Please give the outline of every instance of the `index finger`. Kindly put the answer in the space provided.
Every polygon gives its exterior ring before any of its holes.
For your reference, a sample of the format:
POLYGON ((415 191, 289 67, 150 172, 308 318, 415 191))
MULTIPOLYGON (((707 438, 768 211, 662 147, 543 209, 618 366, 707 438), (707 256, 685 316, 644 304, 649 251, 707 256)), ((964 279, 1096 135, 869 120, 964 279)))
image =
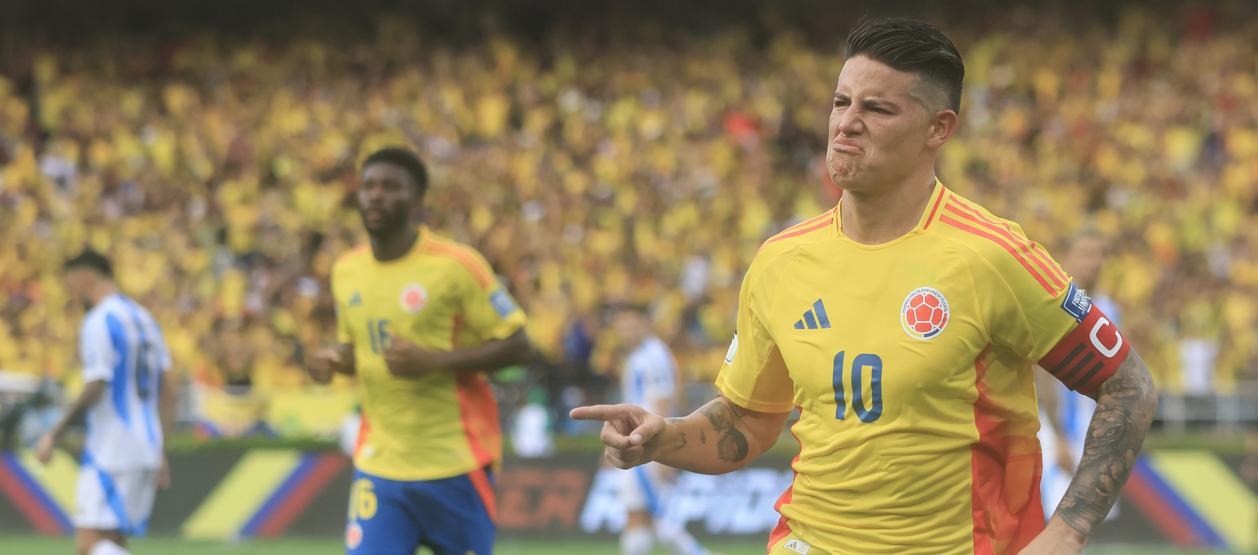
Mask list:
POLYGON ((570 411, 570 418, 577 420, 589 420, 608 421, 618 415, 619 411, 615 405, 596 405, 577 407, 570 411))

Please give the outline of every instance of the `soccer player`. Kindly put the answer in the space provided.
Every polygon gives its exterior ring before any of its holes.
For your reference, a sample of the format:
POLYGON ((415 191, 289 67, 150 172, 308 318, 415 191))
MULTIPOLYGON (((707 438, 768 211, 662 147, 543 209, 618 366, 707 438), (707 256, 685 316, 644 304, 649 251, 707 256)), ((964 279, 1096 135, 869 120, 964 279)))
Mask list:
POLYGON ((362 425, 355 455, 346 544, 348 554, 411 554, 423 544, 439 555, 487 555, 493 550, 495 509, 491 474, 502 453, 496 402, 483 373, 524 361, 531 355, 531 344, 523 329, 526 318, 480 254, 468 247, 437 235, 420 223, 428 182, 426 168, 415 154, 403 148, 384 148, 366 157, 355 198, 370 243, 345 254, 335 263, 331 277, 337 312, 339 346, 318 352, 308 366, 313 380, 326 383, 334 372, 357 376, 362 396, 362 425))
MULTIPOLYGON (((652 333, 646 307, 634 305, 622 305, 615 308, 612 325, 628 353, 621 370, 621 388, 623 402, 650 408, 655 414, 673 415, 677 405, 677 370, 674 357, 666 344, 652 333)), ((673 470, 653 462, 625 471, 622 475, 622 496, 627 512, 627 521, 620 540, 622 555, 646 555, 651 552, 653 540, 657 539, 677 555, 705 555, 709 553, 684 529, 684 523, 673 521, 665 507, 672 487, 670 476, 673 470)))
POLYGON ((1157 400, 1147 367, 1107 317, 1074 285, 1042 247, 1026 238, 1018 225, 998 217, 946 187, 934 174, 937 155, 957 127, 964 69, 952 42, 930 24, 898 19, 868 19, 851 31, 830 114, 826 169, 845 194, 835 208, 772 237, 759 249, 743 279, 734 340, 715 383, 721 395, 686 418, 667 420, 632 404, 574 408, 573 418, 602 420, 606 457, 624 469, 652 461, 696 472, 725 473, 744 466, 773 444, 793 406, 801 415, 792 429, 800 444, 795 480, 776 505, 782 517, 769 542, 770 553, 1077 554, 1118 495, 1140 449, 1157 400), (1033 368, 1036 361, 1073 389, 1098 400, 1077 474, 1047 527, 1039 500, 1040 456, 1033 368))
POLYGON ((81 326, 79 352, 83 367, 83 391, 56 425, 37 443, 36 458, 46 465, 51 460, 56 442, 70 423, 86 416, 86 437, 76 492, 76 550, 83 555, 126 555, 126 537, 144 535, 157 488, 169 486, 170 476, 162 444, 174 421, 175 390, 168 372, 172 362, 159 327, 146 309, 119 293, 112 277, 112 266, 106 257, 90 249, 65 262, 66 282, 72 296, 89 308, 81 326))
MULTIPOLYGON (((1082 453, 1089 423, 1097 405, 1091 398, 1073 393, 1062 383, 1054 379, 1047 371, 1037 371, 1037 392, 1039 396, 1041 426, 1038 436, 1042 446, 1043 474, 1041 485, 1042 502, 1046 514, 1050 514, 1063 497, 1082 453)), ((1097 293, 1095 289, 1104 261, 1104 239, 1096 230, 1084 229, 1070 238, 1063 260, 1063 267, 1069 270, 1076 287, 1092 293, 1088 297, 1116 326, 1121 324, 1120 308, 1109 296, 1097 293)), ((1117 517, 1118 506, 1117 501, 1105 520, 1117 517)))

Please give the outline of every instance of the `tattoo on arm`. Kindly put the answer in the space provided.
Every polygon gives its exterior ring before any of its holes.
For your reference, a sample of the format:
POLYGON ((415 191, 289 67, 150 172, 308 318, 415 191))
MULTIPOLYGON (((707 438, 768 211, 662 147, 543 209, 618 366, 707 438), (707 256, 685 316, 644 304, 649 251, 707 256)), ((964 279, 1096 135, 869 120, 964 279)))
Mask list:
POLYGON ((698 433, 699 439, 701 444, 705 444, 706 446, 706 435, 703 430, 699 430, 699 435, 698 433))
POLYGON ((745 459, 749 451, 749 446, 747 438, 737 426, 742 420, 740 410, 727 400, 720 397, 716 402, 710 404, 702 409, 702 413, 709 421, 718 433, 717 448, 719 458, 724 461, 731 462, 740 462, 745 459))
POLYGON ((1075 476, 1055 512, 1069 526, 1084 536, 1089 535, 1096 524, 1103 520, 1118 496, 1138 456, 1146 433, 1151 423, 1156 403, 1155 389, 1146 366, 1133 350, 1115 373, 1102 385, 1096 409, 1088 430, 1083 453, 1075 476))

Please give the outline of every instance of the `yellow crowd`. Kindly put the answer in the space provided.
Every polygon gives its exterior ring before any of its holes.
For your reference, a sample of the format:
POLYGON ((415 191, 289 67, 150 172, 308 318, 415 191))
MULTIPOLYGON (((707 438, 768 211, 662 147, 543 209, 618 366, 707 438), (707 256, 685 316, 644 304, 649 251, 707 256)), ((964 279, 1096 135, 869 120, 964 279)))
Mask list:
MULTIPOLYGON (((784 31, 759 48, 737 29, 655 44, 617 44, 592 48, 558 39, 542 46, 494 33, 475 45, 454 47, 425 39, 402 23, 382 19, 370 40, 336 42, 301 36, 277 43, 200 34, 160 52, 145 38, 33 52, 33 94, 22 94, 15 79, 0 78, 0 370, 73 377, 79 316, 59 279, 62 260, 89 244, 112 255, 121 289, 149 308, 163 327, 179 371, 204 384, 248 384, 260 390, 303 386, 302 349, 332 341, 334 325, 326 279, 333 259, 364 238, 349 199, 358 161, 376 147, 403 142, 420 152, 432 172, 427 219, 433 227, 484 251, 531 317, 530 333, 552 360, 562 356, 561 336, 571 321, 613 298, 651 301, 661 335, 674 345, 688 375, 710 380, 732 331, 740 275, 764 237, 831 206, 838 196, 822 172, 826 118, 842 59, 835 44, 818 44, 784 31)), ((1132 10, 1108 31, 1046 24, 1033 31, 955 29, 967 69, 961 132, 946 146, 938 174, 947 185, 1022 224, 1030 236, 1056 250, 1067 236, 1085 226, 1101 230, 1111 247, 1100 288, 1123 306, 1123 328, 1168 389, 1181 384, 1181 343, 1195 338, 1218 346, 1214 387, 1226 391, 1258 366, 1258 46, 1256 25, 1189 38, 1149 11, 1132 10)))

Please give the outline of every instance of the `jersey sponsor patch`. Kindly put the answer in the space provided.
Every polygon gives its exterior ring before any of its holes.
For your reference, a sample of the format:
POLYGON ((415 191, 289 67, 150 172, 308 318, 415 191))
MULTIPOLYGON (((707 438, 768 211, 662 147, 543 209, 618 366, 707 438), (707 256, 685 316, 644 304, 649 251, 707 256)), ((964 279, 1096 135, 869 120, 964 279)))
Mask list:
POLYGON ((910 337, 917 339, 931 339, 939 335, 945 328, 949 320, 950 314, 949 304, 943 294, 936 289, 929 287, 919 287, 908 294, 902 304, 901 311, 901 323, 904 330, 910 337))
POLYGON ((505 318, 517 310, 518 307, 510 295, 505 289, 500 287, 490 297, 490 301, 493 307, 499 316, 505 318))
POLYGON ((425 288, 421 285, 417 283, 412 283, 405 286, 402 290, 400 297, 400 303, 403 310, 410 314, 415 314, 424 308, 428 302, 428 295, 425 288))
POLYGON ((732 364, 738 348, 738 337, 736 331, 734 335, 725 357, 725 364, 732 364))
POLYGON ((1082 323, 1088 314, 1093 303, 1086 293, 1086 290, 1078 288, 1073 281, 1070 284, 1069 289, 1061 305, 1063 309, 1080 323, 1082 323))

